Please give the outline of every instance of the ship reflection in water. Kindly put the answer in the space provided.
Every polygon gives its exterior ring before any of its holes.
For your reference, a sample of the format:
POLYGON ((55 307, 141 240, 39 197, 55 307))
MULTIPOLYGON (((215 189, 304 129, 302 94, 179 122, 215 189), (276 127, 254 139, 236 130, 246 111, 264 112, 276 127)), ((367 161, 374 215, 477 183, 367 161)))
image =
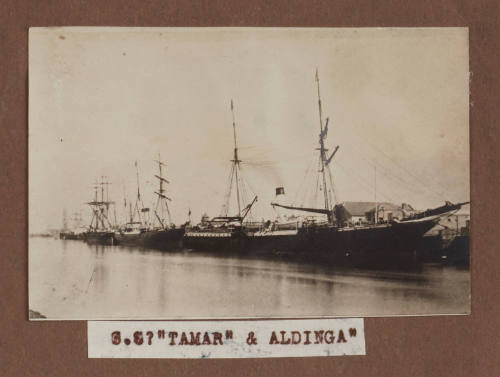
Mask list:
POLYGON ((335 268, 331 266, 269 258, 255 258, 193 253, 186 251, 170 253, 117 246, 89 245, 84 242, 43 238, 30 238, 29 295, 30 307, 50 319, 106 319, 186 317, 245 317, 352 316, 465 313, 470 311, 470 289, 469 270, 451 266, 423 265, 416 269, 406 271, 335 268))

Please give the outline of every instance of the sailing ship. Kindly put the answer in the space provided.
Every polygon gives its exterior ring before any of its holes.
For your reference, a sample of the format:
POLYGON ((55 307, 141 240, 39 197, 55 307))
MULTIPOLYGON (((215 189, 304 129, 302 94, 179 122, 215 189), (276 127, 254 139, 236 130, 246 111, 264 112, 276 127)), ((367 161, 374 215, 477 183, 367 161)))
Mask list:
POLYGON ((241 183, 241 160, 239 160, 235 117, 233 101, 231 98, 231 106, 234 148, 228 184, 220 216, 210 219, 206 216, 203 217, 201 223, 195 226, 190 226, 186 231, 183 241, 185 247, 189 249, 202 250, 209 250, 219 252, 245 250, 248 244, 247 230, 244 226, 244 221, 249 214, 252 207, 257 202, 257 196, 254 196, 253 200, 244 207, 244 201, 241 183), (233 193, 234 186, 237 213, 233 215, 229 215, 231 197, 233 193))
POLYGON ((72 225, 69 226, 67 217, 65 209, 63 215, 63 228, 59 234, 59 238, 65 240, 83 240, 86 229, 82 225, 82 217, 80 212, 74 212, 71 218, 72 225))
POLYGON ((59 234, 59 238, 63 240, 67 239, 71 236, 71 232, 69 228, 66 210, 65 208, 63 211, 63 227, 59 234))
POLYGON ((136 160, 135 164, 137 183, 137 195, 133 210, 132 207, 132 203, 129 201, 129 220, 114 233, 114 237, 118 245, 130 245, 128 246, 142 245, 142 235, 147 229, 147 225, 143 215, 148 212, 150 208, 146 208, 145 209, 140 190, 140 186, 138 165, 136 160))
MULTIPOLYGON (((339 146, 335 147, 330 154, 325 145, 328 131, 328 118, 323 122, 321 97, 318 72, 316 69, 316 78, 319 113, 319 167, 318 176, 323 196, 323 208, 316 208, 288 205, 274 202, 270 205, 288 210, 299 211, 322 216, 327 221, 305 220, 297 223, 294 229, 281 229, 278 224, 271 223, 266 228, 247 235, 251 249, 255 251, 270 251, 280 253, 303 254, 311 256, 316 255, 337 261, 346 260, 374 265, 378 263, 397 262, 418 257, 416 252, 424 234, 434 226, 442 216, 457 210, 466 203, 454 204, 447 202, 444 206, 429 210, 404 218, 379 222, 377 213, 372 223, 357 225, 350 223, 343 205, 334 203, 333 196, 333 178, 330 167, 334 157, 339 150, 339 146)), ((375 211, 379 208, 376 204, 375 211)))
POLYGON ((94 186, 95 193, 94 200, 87 203, 91 208, 92 212, 92 216, 88 231, 84 233, 84 239, 87 243, 94 244, 113 245, 115 242, 113 226, 110 216, 110 207, 115 203, 109 200, 109 192, 108 188, 111 183, 106 181, 106 177, 102 176, 101 178, 101 182, 96 182, 94 186), (101 195, 99 196, 99 190, 101 195))
MULTIPOLYGON (((141 232, 141 244, 145 247, 168 251, 182 248, 182 238, 184 234, 184 226, 178 227, 172 222, 170 211, 168 203, 172 199, 166 195, 166 190, 165 185, 170 183, 163 175, 163 169, 167 165, 161 159, 160 153, 158 156, 158 173, 155 177, 159 183, 158 191, 154 191, 157 198, 153 214, 154 216, 150 226, 141 232)), ((149 209, 143 208, 142 212, 149 212, 149 209)))
MULTIPOLYGON (((391 218, 380 217, 379 205, 376 201, 366 221, 352 222, 344 204, 337 201, 334 191, 333 176, 330 168, 339 149, 338 145, 330 151, 327 147, 328 117, 324 122, 318 73, 316 69, 316 80, 319 115, 319 132, 317 189, 322 192, 322 204, 318 206, 295 206, 276 200, 271 203, 272 207, 306 213, 310 216, 287 216, 285 221, 250 223, 248 219, 257 197, 247 201, 247 191, 244 186, 238 147, 234 106, 231 99, 231 109, 234 147, 228 184, 220 216, 211 218, 205 215, 200 223, 193 226, 190 222, 177 228, 171 219, 166 186, 169 182, 163 175, 166 164, 158 157, 158 174, 154 176, 159 182, 155 207, 151 210, 143 205, 140 191, 138 167, 136 162, 137 182, 137 196, 134 209, 130 208, 129 221, 116 232, 110 220, 109 211, 113 202, 108 200, 107 183, 103 180, 95 186, 95 199, 87 204, 92 208, 92 219, 89 229, 85 234, 85 241, 90 242, 108 244, 118 243, 165 250, 175 250, 183 247, 187 249, 237 253, 242 252, 284 254, 312 257, 316 256, 335 261, 346 261, 374 266, 379 263, 406 261, 417 258, 424 234, 436 225, 440 219, 456 211, 469 202, 455 204, 448 202, 443 206, 420 212, 412 210, 391 218), (106 186, 106 201, 104 194, 106 186)), ((275 196, 283 199, 284 187, 277 187, 275 196)))

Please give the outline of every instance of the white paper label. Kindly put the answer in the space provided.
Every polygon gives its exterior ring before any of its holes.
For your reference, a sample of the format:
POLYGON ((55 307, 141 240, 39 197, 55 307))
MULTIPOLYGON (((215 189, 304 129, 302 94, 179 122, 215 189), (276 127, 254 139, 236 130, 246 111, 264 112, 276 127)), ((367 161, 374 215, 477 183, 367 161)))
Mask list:
POLYGON ((216 321, 88 321, 88 358, 234 358, 331 356, 350 355, 365 355, 364 321, 361 317, 341 319, 272 320, 216 321))

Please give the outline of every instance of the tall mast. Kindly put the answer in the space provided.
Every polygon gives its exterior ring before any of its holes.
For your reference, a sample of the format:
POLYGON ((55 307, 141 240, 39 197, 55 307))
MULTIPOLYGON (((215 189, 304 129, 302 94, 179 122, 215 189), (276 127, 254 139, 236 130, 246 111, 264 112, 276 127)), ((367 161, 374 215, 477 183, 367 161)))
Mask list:
POLYGON ((64 208, 63 211, 63 230, 67 230, 68 229, 68 225, 67 216, 66 208, 64 208))
POLYGON ((245 209, 242 209, 242 204, 244 204, 246 200, 246 192, 243 178, 240 183, 241 168, 240 163, 243 162, 239 159, 238 150, 236 126, 234 107, 234 104, 232 98, 230 103, 232 116, 233 136, 234 147, 233 152, 233 159, 231 159, 231 167, 228 178, 228 182, 220 217, 226 218, 230 209, 230 202, 232 197, 233 183, 236 187, 237 215, 229 217, 233 218, 238 218, 241 222, 245 217, 245 209))
POLYGON ((137 161, 135 161, 136 172, 137 188, 137 200, 141 200, 140 191, 139 176, 138 165, 137 161))
POLYGON ((98 192, 99 186, 97 178, 94 184, 95 196, 95 202, 98 202, 98 192))
POLYGON ((134 210, 134 218, 136 212, 138 216, 138 220, 141 224, 143 222, 142 220, 141 211, 139 207, 140 203, 141 205, 141 209, 143 208, 141 196, 140 191, 140 182, 139 177, 138 164, 136 160, 135 163, 136 170, 137 190, 137 196, 135 205, 134 210))
POLYGON ((92 228, 93 221, 95 218, 95 228, 93 229, 97 230, 99 227, 99 213, 97 205, 98 201, 98 193, 99 185, 97 177, 94 185, 94 189, 95 193, 94 203, 92 205, 92 201, 90 204, 93 212, 93 216, 91 221, 91 225, 90 227, 92 228))
POLYGON ((78 212, 75 211, 72 216, 71 221, 72 219, 72 225, 73 229, 74 229, 78 228, 80 224, 79 223, 78 212))
MULTIPOLYGON (((322 177, 322 187, 324 199, 324 208, 314 208, 293 206, 276 203, 270 203, 275 206, 287 209, 316 213, 326 214, 328 221, 331 225, 334 222, 333 205, 337 200, 335 196, 334 187, 330 166, 332 160, 339 148, 339 146, 335 147, 328 157, 327 156, 328 149, 325 146, 325 141, 328 131, 328 116, 324 125, 323 121, 322 106, 320 91, 320 87, 318 69, 316 69, 315 79, 317 86, 320 130, 319 139, 319 148, 315 148, 320 152, 319 167, 318 174, 321 173, 322 177), (328 188, 327 182, 330 184, 331 192, 328 188), (333 198, 329 197, 333 193, 333 198)), ((319 184, 319 174, 316 188, 317 191, 319 184)))
POLYGON ((163 194, 164 192, 163 185, 162 166, 160 153, 158 153, 158 157, 159 171, 159 190, 160 194, 163 194))
POLYGON ((104 202, 104 187, 105 183, 104 176, 101 176, 101 184, 100 182, 101 190, 101 202, 104 202))
POLYGON ((162 228, 166 228, 167 224, 164 223, 163 203, 168 217, 168 221, 172 223, 169 209, 167 201, 171 199, 164 194, 166 190, 164 188, 164 183, 169 183, 169 181, 163 177, 162 172, 163 174, 162 166, 166 164, 160 161, 162 160, 159 152, 157 161, 159 168, 159 175, 155 175, 156 178, 159 179, 159 191, 155 192, 158 196, 155 209, 155 216, 162 228), (160 208, 161 213, 158 215, 158 208, 160 208))
POLYGON ((106 227, 104 220, 106 220, 111 227, 109 212, 110 203, 111 204, 112 204, 109 200, 109 188, 110 182, 107 181, 107 176, 101 176, 101 203, 103 206, 105 210, 101 219, 103 228, 107 228, 106 227), (106 194, 106 201, 105 198, 105 192, 106 194))
POLYGON ((235 166, 235 174, 236 192, 237 196, 238 212, 238 217, 241 217, 241 213, 240 196, 238 178, 238 169, 240 161, 238 158, 238 154, 237 141, 236 132, 235 119, 233 101, 231 98, 231 108, 233 125, 234 147, 234 158, 233 162, 235 166))
POLYGON ((101 180, 100 184, 101 190, 101 204, 104 205, 104 206, 101 211, 100 216, 101 224, 103 229, 105 228, 104 217, 104 216, 108 214, 104 212, 104 208, 106 208, 107 211, 106 205, 104 203, 104 180, 104 176, 101 176, 101 180))
MULTIPOLYGON (((95 193, 94 200, 87 203, 91 208, 93 212, 93 216, 91 220, 90 229, 97 231, 101 225, 104 230, 106 227, 105 220, 112 229, 113 224, 111 224, 109 216, 109 206, 115 203, 109 200, 109 188, 110 182, 105 181, 106 176, 101 176, 101 181, 96 180, 94 187, 95 193), (100 201, 99 198, 99 187, 100 189, 100 201), (105 190, 106 192, 106 201, 105 198, 105 190), (95 219, 95 227, 93 225, 95 219)), ((115 222, 116 224, 116 217, 115 222)))
POLYGON ((324 201, 325 210, 330 210, 330 206, 329 204, 327 184, 325 171, 326 151, 324 144, 324 130, 322 116, 322 106, 320 92, 320 88, 318 71, 316 68, 316 74, 315 79, 317 83, 318 105, 319 109, 320 131, 320 158, 322 178, 323 187, 324 201))

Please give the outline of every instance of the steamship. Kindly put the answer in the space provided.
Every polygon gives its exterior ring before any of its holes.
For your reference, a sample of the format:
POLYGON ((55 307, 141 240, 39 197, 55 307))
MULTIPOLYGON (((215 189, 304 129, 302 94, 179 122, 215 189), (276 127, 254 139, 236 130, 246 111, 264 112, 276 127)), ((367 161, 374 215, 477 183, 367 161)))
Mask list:
MULTIPOLYGON (((323 196, 323 208, 296 206, 275 202, 271 203, 272 207, 314 214, 291 223, 283 224, 269 221, 257 227, 251 227, 245 224, 245 219, 253 205, 257 200, 257 195, 244 209, 240 197, 239 178, 240 170, 233 105, 231 100, 231 109, 233 117, 234 152, 228 191, 235 187, 238 212, 233 216, 228 216, 227 209, 222 215, 185 230, 184 245, 188 248, 218 251, 303 255, 305 257, 317 257, 332 261, 374 265, 380 263, 418 260, 418 250, 424 234, 436 225, 441 218, 459 209, 468 202, 454 204, 449 202, 440 207, 421 212, 414 212, 407 216, 385 220, 379 220, 377 204, 371 223, 354 224, 348 219, 346 210, 343 204, 335 204, 333 198, 333 180, 330 166, 340 146, 335 147, 331 153, 325 146, 328 132, 328 118, 323 122, 322 106, 318 73, 316 70, 316 78, 319 114, 319 147, 318 176, 323 196)), ((282 193, 283 188, 278 188, 277 194, 282 193)))
POLYGON ((219 252, 236 252, 248 250, 249 242, 249 229, 244 224, 245 220, 249 214, 252 207, 257 201, 257 196, 247 205, 243 209, 242 191, 241 162, 238 153, 236 126, 233 100, 231 100, 231 106, 234 146, 228 185, 220 216, 215 217, 211 219, 207 216, 204 216, 201 223, 196 225, 187 227, 183 239, 183 244, 185 248, 196 250, 207 250, 219 252), (238 213, 232 216, 228 215, 229 207, 229 202, 233 193, 233 187, 238 213))
POLYGON ((182 248, 182 238, 184 234, 184 226, 176 227, 171 220, 168 203, 171 199, 166 194, 166 190, 165 185, 170 182, 163 175, 163 170, 166 165, 161 159, 160 155, 158 155, 158 173, 155 177, 159 183, 159 187, 155 194, 157 198, 155 206, 152 211, 154 217, 149 221, 146 219, 150 213, 150 209, 144 206, 140 192, 139 177, 137 162, 135 162, 137 178, 137 197, 133 211, 130 204, 130 219, 124 226, 115 233, 115 238, 118 244, 123 245, 136 246, 156 249, 168 251, 182 248))

